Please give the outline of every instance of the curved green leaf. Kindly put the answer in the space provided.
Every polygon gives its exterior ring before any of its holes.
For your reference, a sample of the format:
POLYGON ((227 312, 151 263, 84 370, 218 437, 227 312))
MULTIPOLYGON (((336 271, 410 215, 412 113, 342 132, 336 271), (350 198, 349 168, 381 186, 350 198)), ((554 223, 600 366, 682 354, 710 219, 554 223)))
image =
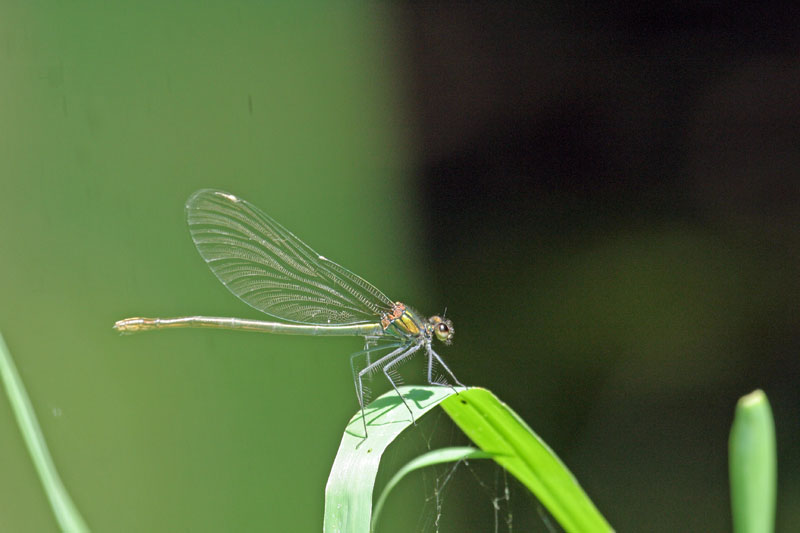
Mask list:
POLYGON ((611 527, 594 505, 569 471, 552 450, 539 438, 517 414, 486 389, 471 388, 455 396, 451 396, 441 403, 442 407, 475 444, 483 450, 495 454, 494 460, 524 484, 548 510, 566 531, 585 532, 612 531, 611 527))
MULTIPOLYGON (((364 439, 361 410, 357 412, 350 421, 343 436, 327 483, 325 495, 324 531, 328 533, 335 532, 366 532, 370 530, 373 490, 380 459, 386 448, 403 430, 412 425, 410 413, 396 392, 392 390, 376 399, 365 408, 368 431, 368 437, 364 439)), ((454 395, 456 390, 448 387, 434 386, 403 386, 398 389, 417 419, 418 419, 449 396, 454 395)), ((464 392, 459 386, 458 391, 464 392)))

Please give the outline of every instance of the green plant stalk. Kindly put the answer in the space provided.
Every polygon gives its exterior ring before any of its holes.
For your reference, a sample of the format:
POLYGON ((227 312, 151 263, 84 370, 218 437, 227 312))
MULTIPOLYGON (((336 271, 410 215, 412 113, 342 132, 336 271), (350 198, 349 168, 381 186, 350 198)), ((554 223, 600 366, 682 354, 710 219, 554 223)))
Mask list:
POLYGON ((12 358, 3 338, 0 333, 0 374, 23 438, 61 530, 70 533, 88 532, 89 529, 66 490, 57 472, 26 390, 13 362, 12 358))
POLYGON ((775 428, 770 404, 763 391, 757 390, 739 399, 737 405, 729 442, 729 461, 733 530, 737 533, 770 533, 774 530, 777 487, 777 466, 775 428))

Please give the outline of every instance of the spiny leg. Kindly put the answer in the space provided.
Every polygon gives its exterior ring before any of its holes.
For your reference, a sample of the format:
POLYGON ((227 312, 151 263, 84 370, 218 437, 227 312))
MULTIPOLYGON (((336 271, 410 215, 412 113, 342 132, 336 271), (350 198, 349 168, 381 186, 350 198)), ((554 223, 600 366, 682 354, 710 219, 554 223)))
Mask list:
POLYGON ((435 385, 440 385, 454 387, 448 383, 442 383, 433 380, 432 376, 433 360, 434 358, 451 377, 457 385, 464 387, 464 385, 460 382, 438 354, 434 351, 430 345, 426 345, 426 349, 428 353, 427 378, 429 383, 435 385))
POLYGON ((366 353, 366 364, 367 366, 371 363, 370 358, 370 352, 374 350, 370 347, 377 347, 379 340, 383 337, 370 335, 371 336, 365 336, 364 339, 365 342, 363 351, 358 353, 366 353))
POLYGON ((363 366, 358 365, 360 369, 371 365, 370 357, 373 352, 398 348, 402 344, 399 342, 390 342, 378 346, 376 338, 369 338, 365 345, 365 349, 354 353, 350 355, 350 364, 358 399, 361 406, 365 403, 368 403, 368 396, 363 393, 363 387, 359 387, 356 360, 359 356, 365 356, 366 364, 363 366))
POLYGON ((419 344, 415 344, 391 361, 384 365, 382 369, 386 377, 391 384, 406 407, 409 411, 414 425, 416 425, 414 414, 410 407, 403 397, 394 381, 388 371, 394 366, 413 355, 422 346, 419 344))
POLYGON ((353 372, 357 396, 359 401, 366 438, 367 434, 366 420, 364 406, 363 384, 362 379, 363 375, 368 373, 379 367, 381 363, 390 360, 406 349, 407 345, 401 345, 398 343, 393 343, 388 345, 375 347, 369 350, 363 350, 352 355, 350 359, 351 363, 351 368, 353 372), (354 361, 357 356, 365 354, 369 355, 370 352, 394 348, 398 347, 390 353, 381 357, 377 360, 369 364, 360 371, 356 373, 354 361))

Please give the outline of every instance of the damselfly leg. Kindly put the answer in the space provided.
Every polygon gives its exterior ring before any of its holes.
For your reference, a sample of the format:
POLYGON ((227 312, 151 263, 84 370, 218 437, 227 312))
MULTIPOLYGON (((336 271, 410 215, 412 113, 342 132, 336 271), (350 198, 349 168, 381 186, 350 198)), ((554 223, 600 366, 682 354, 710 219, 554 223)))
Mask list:
POLYGON ((350 355, 350 364, 357 396, 359 403, 366 436, 367 432, 364 406, 369 402, 369 389, 364 386, 362 380, 362 375, 358 369, 373 368, 371 357, 373 353, 388 350, 392 350, 400 347, 402 343, 397 342, 383 343, 378 343, 378 338, 366 339, 365 345, 365 349, 350 355), (360 357, 364 357, 366 362, 363 366, 356 363, 360 357), (365 394, 365 387, 368 392, 365 394))
MULTIPOLYGON (((367 433, 367 427, 364 407, 363 390, 363 376, 367 375, 379 369, 383 370, 388 380, 412 416, 412 421, 415 421, 412 411, 400 393, 398 388, 395 382, 387 372, 385 367, 390 367, 408 357, 420 348, 420 344, 412 344, 410 345, 406 343, 401 345, 387 355, 382 356, 359 371, 355 376, 357 394, 359 398, 365 432, 365 437, 367 433)), ((351 365, 353 365, 353 358, 351 358, 351 365)), ((387 348, 385 346, 380 348, 387 348)))
POLYGON ((448 386, 454 389, 454 385, 446 382, 435 381, 432 375, 434 358, 438 363, 449 375, 458 386, 464 387, 464 385, 460 382, 438 354, 428 344, 427 348, 428 357, 427 374, 428 383, 434 385, 439 385, 448 386))

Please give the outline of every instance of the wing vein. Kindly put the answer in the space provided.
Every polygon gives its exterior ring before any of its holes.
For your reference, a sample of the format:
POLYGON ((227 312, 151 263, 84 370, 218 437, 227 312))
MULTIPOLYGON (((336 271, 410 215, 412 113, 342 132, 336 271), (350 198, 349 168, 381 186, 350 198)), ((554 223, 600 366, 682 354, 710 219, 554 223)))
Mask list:
POLYGON ((207 189, 195 192, 186 203, 187 217, 191 236, 199 252, 218 279, 235 295, 249 305, 262 312, 287 321, 314 324, 348 324, 378 321, 382 312, 392 309, 392 302, 383 293, 366 281, 343 267, 321 256, 286 229, 256 207, 228 193, 207 189))

